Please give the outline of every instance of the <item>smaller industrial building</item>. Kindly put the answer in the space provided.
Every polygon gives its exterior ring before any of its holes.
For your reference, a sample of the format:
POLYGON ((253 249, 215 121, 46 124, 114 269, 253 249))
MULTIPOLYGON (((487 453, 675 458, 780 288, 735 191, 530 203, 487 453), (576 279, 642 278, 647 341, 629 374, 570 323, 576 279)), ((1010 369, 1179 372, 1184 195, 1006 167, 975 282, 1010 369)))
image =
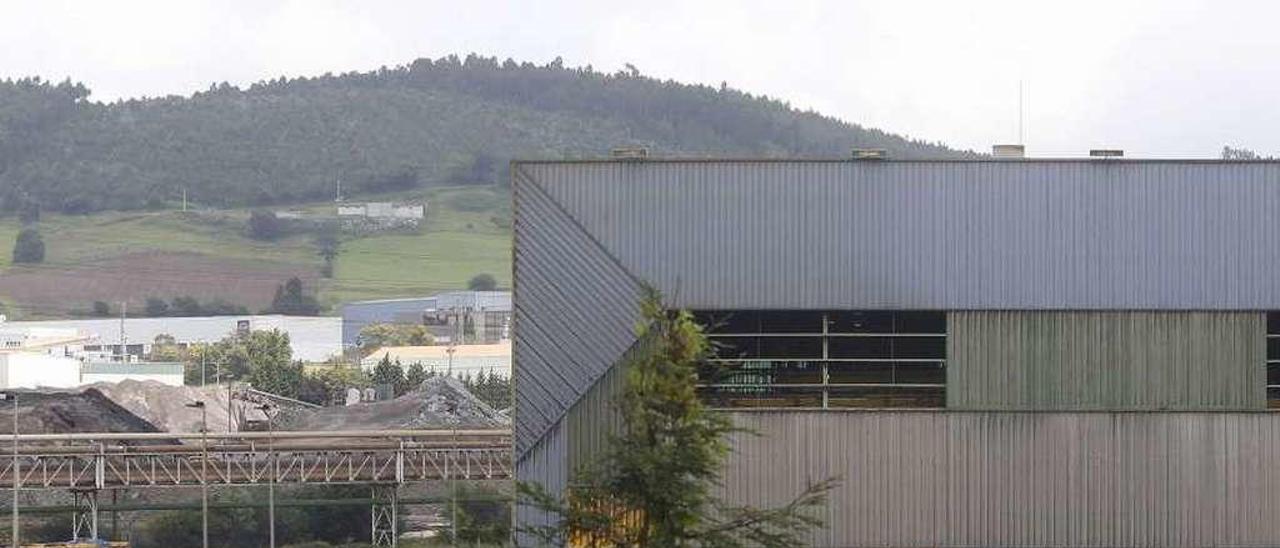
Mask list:
POLYGON ((278 330, 289 335, 293 358, 308 362, 321 362, 342 354, 342 319, 334 317, 314 317, 271 315, 250 315, 243 316, 181 317, 110 319, 97 319, 7 322, 5 331, 16 333, 72 333, 86 338, 64 348, 66 355, 95 355, 102 357, 125 355, 137 357, 148 355, 158 335, 171 335, 179 346, 215 343, 233 334, 262 330, 278 330))
POLYGON ((342 306, 342 341, 345 348, 359 346, 359 332, 371 324, 384 323, 426 325, 438 343, 491 344, 509 340, 512 313, 511 293, 506 291, 450 291, 427 297, 377 300, 353 302, 342 306))
POLYGON ((511 343, 505 342, 500 344, 413 346, 385 347, 373 352, 361 362, 362 368, 367 371, 371 370, 385 358, 404 367, 420 363, 426 371, 442 375, 451 373, 455 376, 478 375, 482 373, 493 374, 509 378, 511 373, 511 343))
POLYGON ((83 348, 91 345, 93 337, 73 328, 61 327, 25 327, 16 323, 0 323, 0 389, 21 388, 68 388, 100 382, 119 382, 125 380, 151 380, 179 387, 184 381, 183 363, 153 363, 139 362, 131 356, 95 357, 93 353, 84 352, 83 348))

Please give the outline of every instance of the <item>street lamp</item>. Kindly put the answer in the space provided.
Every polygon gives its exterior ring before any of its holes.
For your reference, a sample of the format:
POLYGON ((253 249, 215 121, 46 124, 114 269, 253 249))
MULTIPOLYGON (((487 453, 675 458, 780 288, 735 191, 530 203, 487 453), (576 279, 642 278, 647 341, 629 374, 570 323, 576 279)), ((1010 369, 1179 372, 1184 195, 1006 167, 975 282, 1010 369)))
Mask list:
POLYGON ((208 527, 208 481, 207 464, 208 460, 207 429, 207 411, 204 401, 198 400, 194 402, 186 404, 186 407, 200 409, 201 413, 201 425, 202 464, 201 471, 202 505, 202 536, 203 542, 202 547, 209 548, 208 527))
POLYGON ((273 426, 271 410, 274 408, 269 404, 262 404, 256 408, 260 410, 266 415, 268 430, 268 461, 270 474, 268 488, 268 511, 270 548, 275 548, 276 544, 275 537, 274 490, 274 485, 277 472, 276 462, 273 451, 273 426))
POLYGON ((18 453, 18 395, 14 392, 0 393, 0 401, 13 401, 13 431, 12 435, 13 449, 13 464, 12 468, 13 476, 13 481, 12 485, 13 491, 12 516, 12 546, 19 547, 19 490, 21 477, 20 472, 20 463, 18 453))

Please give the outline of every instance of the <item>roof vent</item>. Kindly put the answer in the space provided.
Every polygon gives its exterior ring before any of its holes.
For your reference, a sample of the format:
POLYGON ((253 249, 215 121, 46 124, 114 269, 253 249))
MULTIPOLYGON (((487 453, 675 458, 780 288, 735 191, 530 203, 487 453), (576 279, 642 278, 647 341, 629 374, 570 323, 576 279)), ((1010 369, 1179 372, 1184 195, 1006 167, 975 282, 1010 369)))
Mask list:
POLYGON ((852 159, 857 160, 883 160, 888 158, 888 152, 884 149, 866 149, 856 148, 852 150, 852 159))
POLYGON ((611 149, 611 158, 621 160, 642 160, 648 158, 649 153, 647 147, 637 146, 629 146, 625 147, 618 147, 611 149))
POLYGON ((998 144, 992 146, 992 154, 994 158, 1001 159, 1020 159, 1025 157, 1025 146, 1021 144, 998 144))
POLYGON ((1124 156, 1124 151, 1120 149, 1091 149, 1088 155, 1092 158, 1120 158, 1124 156))

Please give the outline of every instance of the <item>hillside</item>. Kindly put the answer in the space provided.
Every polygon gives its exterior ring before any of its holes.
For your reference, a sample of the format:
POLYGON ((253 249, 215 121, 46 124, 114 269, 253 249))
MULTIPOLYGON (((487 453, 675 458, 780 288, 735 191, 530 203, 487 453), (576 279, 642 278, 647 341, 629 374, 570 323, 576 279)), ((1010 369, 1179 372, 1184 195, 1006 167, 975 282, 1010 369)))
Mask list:
POLYGON ((408 190, 443 184, 491 184, 504 182, 509 158, 600 156, 619 144, 642 144, 663 155, 842 156, 852 147, 881 147, 900 157, 956 156, 956 151, 791 108, 787 103, 734 90, 661 81, 632 71, 605 75, 588 68, 566 68, 558 61, 543 66, 472 56, 462 60, 452 56, 369 72, 267 81, 241 89, 221 83, 193 96, 130 100, 108 104, 91 102, 91 91, 77 83, 54 84, 34 79, 0 82, 0 212, 29 208, 66 213, 160 208, 179 199, 184 191, 193 202, 218 207, 257 206, 331 199, 340 180, 345 196, 408 190))
MULTIPOLYGON (((257 312, 267 308, 278 285, 290 277, 298 276, 330 311, 345 301, 422 295, 463 287, 477 273, 492 273, 502 287, 510 287, 510 252, 509 207, 499 187, 435 187, 424 191, 386 195, 381 198, 430 202, 427 220, 421 230, 343 236, 332 279, 321 277, 323 263, 311 233, 295 233, 267 243, 246 236, 247 209, 105 212, 81 215, 44 214, 37 224, 47 248, 45 262, 32 265, 12 265, 7 248, 0 253, 0 311, 12 318, 48 318, 90 315, 95 301, 107 302, 113 315, 118 313, 120 301, 127 301, 131 315, 142 313, 147 298, 192 297, 203 303, 222 301, 257 312)), ((20 227, 16 219, 0 219, 0 242, 12 243, 20 227)), ((331 202, 293 206, 290 210, 322 214, 335 209, 331 202)))
POLYGON ((10 317, 55 317, 90 314, 99 300, 115 314, 123 300, 135 314, 149 298, 189 297, 259 311, 268 307, 279 283, 298 276, 329 310, 349 300, 413 296, 463 287, 472 275, 491 272, 502 286, 510 285, 510 221, 507 165, 510 158, 599 157, 617 145, 645 145, 659 155, 702 156, 829 157, 846 155, 851 147, 885 148, 896 157, 951 157, 968 154, 791 108, 787 103, 734 90, 656 80, 633 70, 608 75, 585 68, 566 68, 558 61, 543 66, 471 56, 461 60, 453 56, 369 72, 267 81, 241 89, 221 83, 195 95, 97 103, 84 85, 27 79, 0 83, 0 303, 10 317), (316 232, 299 231, 265 243, 245 235, 250 208, 332 212, 339 185, 344 199, 429 201, 426 225, 417 231, 345 235, 331 278, 324 278, 316 232), (48 248, 43 264, 9 265, 11 246, 24 223, 34 223, 48 248))

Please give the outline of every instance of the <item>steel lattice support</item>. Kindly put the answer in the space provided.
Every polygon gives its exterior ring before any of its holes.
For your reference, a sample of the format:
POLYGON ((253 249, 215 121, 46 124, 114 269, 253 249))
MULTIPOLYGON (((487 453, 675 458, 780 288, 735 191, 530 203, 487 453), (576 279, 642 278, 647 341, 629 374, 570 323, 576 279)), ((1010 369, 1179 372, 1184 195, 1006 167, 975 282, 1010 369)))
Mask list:
POLYGON ((397 524, 398 486, 394 484, 386 485, 379 484, 372 487, 371 527, 372 545, 376 547, 383 546, 394 547, 398 545, 398 537, 397 524))
POLYGON ((74 510, 72 517, 72 534, 73 540, 98 540, 98 489, 76 489, 72 490, 74 510))

